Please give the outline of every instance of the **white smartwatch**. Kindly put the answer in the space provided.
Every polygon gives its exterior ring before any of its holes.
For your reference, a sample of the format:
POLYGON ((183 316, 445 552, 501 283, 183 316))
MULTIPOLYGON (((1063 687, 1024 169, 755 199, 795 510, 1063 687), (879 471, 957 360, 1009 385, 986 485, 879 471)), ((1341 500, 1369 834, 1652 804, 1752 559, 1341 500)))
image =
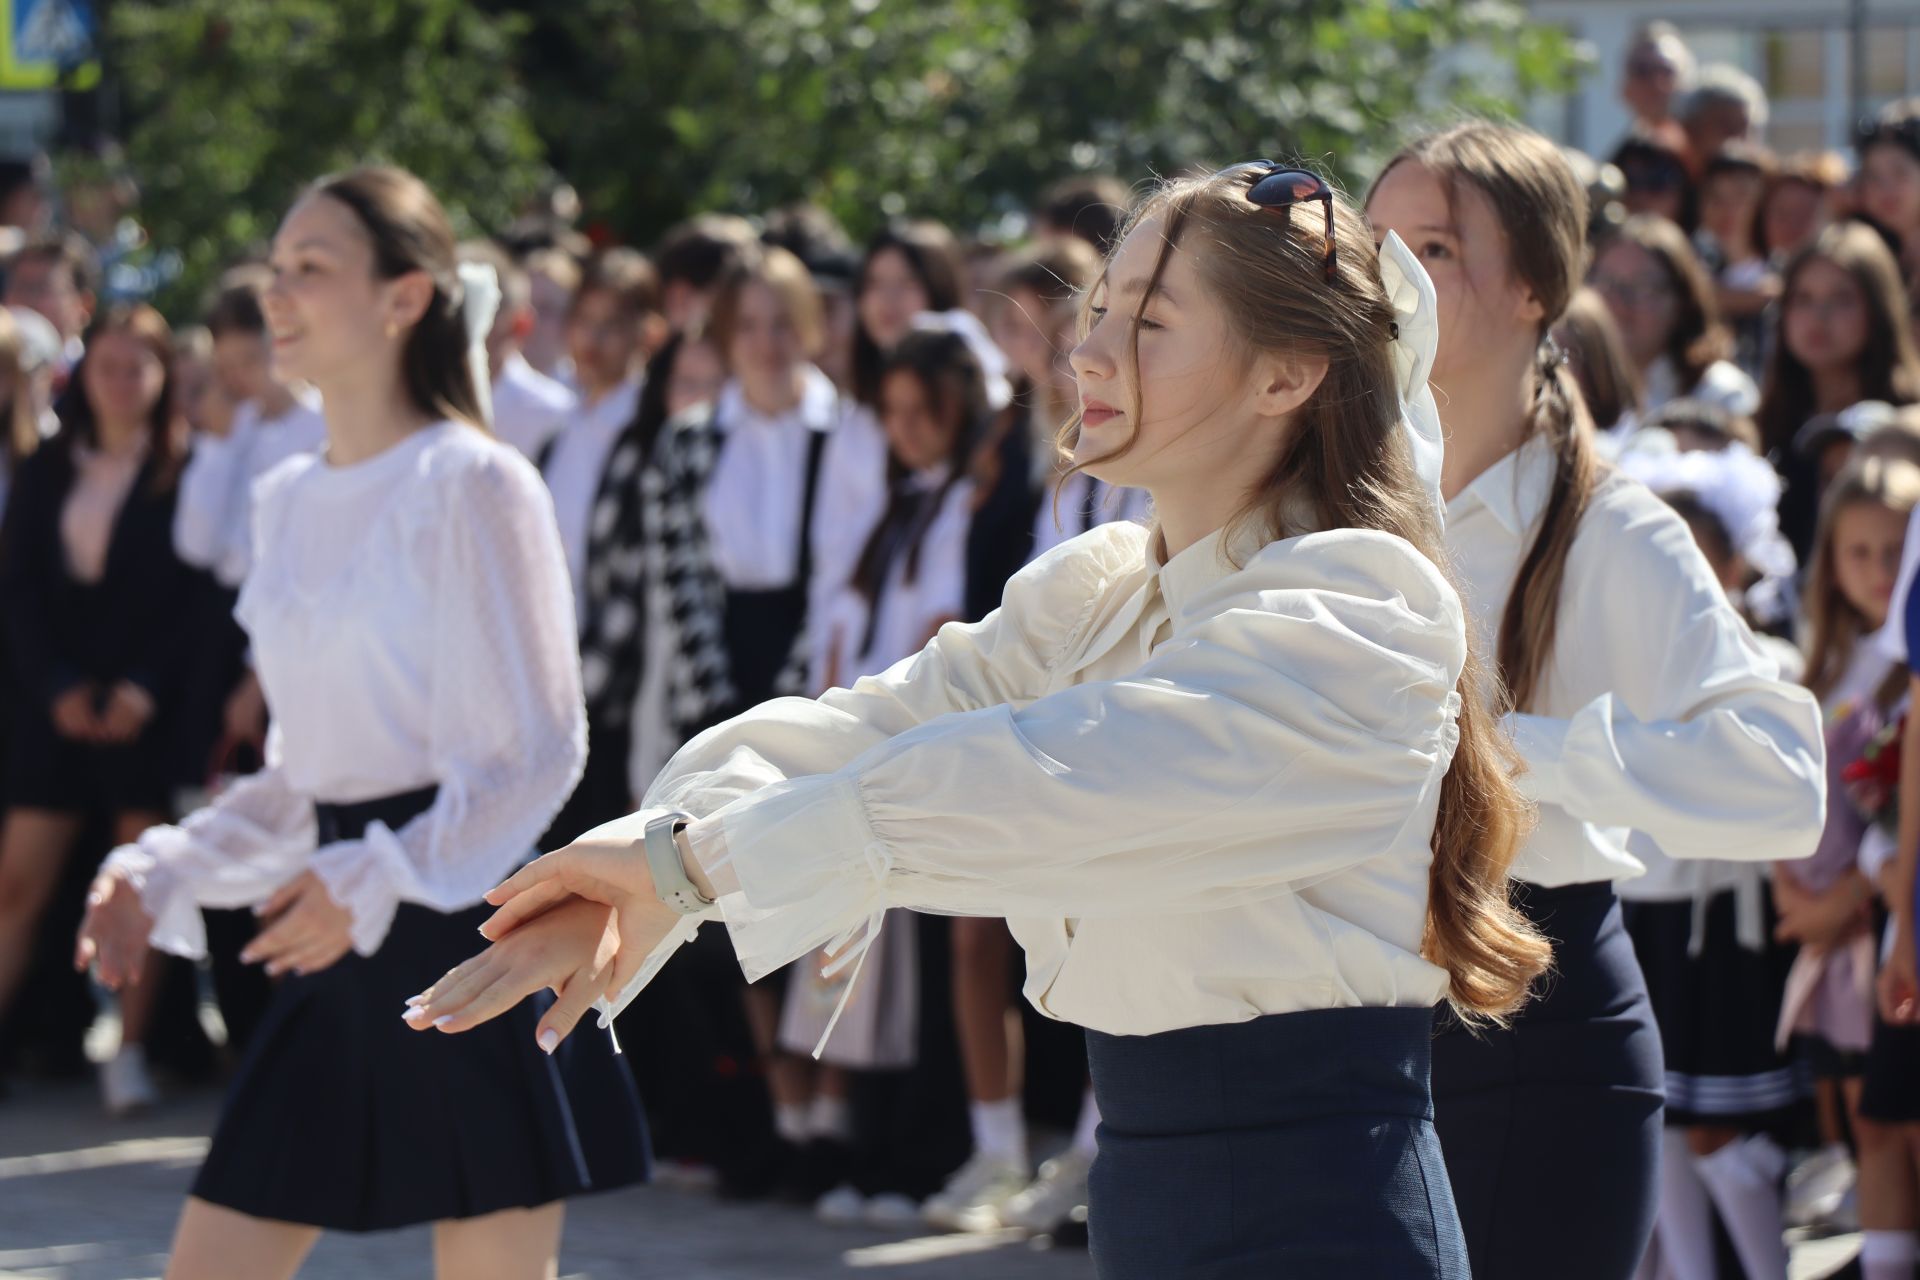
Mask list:
POLYGON ((641 843, 660 900, 681 915, 697 914, 714 905, 714 900, 702 895, 687 874, 676 835, 694 820, 690 814, 676 810, 659 812, 646 823, 641 843))

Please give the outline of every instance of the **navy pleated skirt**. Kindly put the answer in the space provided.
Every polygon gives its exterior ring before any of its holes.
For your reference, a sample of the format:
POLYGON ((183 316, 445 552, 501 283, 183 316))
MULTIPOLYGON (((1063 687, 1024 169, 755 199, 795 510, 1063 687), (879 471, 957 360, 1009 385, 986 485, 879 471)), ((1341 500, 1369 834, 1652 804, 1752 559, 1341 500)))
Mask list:
POLYGON ((1436 1120, 1477 1280, 1628 1280, 1635 1272, 1652 1231, 1658 1193, 1664 1070, 1660 1038, 1637 959, 1611 883, 1601 882, 1551 889, 1515 884, 1513 901, 1553 942, 1554 968, 1508 1029, 1469 1032, 1443 1012, 1434 1048, 1433 1081, 1436 1120))
POLYGON ((1089 1063, 1102 1119, 1090 1187, 1089 1228, 1097 1275, 1107 1280, 1467 1280, 1467 1256, 1432 1119, 1429 1079, 1432 1013, 1428 1008, 1375 1008, 1306 1011, 1135 1037, 1088 1032, 1089 1063))
MULTIPOLYGON (((533 996, 502 1018, 456 1036, 414 1031, 401 1021, 405 1001, 486 945, 476 930, 492 911, 485 905, 446 914, 403 903, 379 952, 367 958, 352 953, 324 971, 281 981, 238 1069, 193 1196, 252 1216, 356 1233, 479 1216, 645 1181, 650 1166, 644 1120, 632 1079, 606 1033, 588 1021, 549 1058, 535 1044, 536 1024, 551 995, 533 996)), ((359 804, 316 806, 322 842, 357 836, 375 819, 397 828, 432 804, 429 790, 359 804)))

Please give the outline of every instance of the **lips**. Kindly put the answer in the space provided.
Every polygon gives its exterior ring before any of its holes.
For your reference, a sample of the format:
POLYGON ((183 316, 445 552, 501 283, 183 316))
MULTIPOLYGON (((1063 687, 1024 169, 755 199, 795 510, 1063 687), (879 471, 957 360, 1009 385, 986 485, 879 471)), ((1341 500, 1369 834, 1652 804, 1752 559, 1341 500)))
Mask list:
POLYGON ((1098 400, 1089 399, 1083 403, 1082 414, 1082 425, 1088 427, 1097 427, 1120 416, 1119 410, 1098 400))

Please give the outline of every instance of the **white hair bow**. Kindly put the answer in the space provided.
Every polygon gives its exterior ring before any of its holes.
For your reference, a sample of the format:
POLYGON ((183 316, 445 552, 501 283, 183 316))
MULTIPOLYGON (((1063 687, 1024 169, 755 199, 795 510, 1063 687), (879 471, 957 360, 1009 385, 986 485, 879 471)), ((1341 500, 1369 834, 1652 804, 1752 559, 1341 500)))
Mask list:
POLYGON ((460 303, 467 341, 467 357, 485 427, 492 428, 491 375, 486 346, 502 295, 494 268, 487 263, 467 261, 459 264, 457 270, 462 292, 460 303))
POLYGON ((1396 232, 1389 232, 1379 249, 1379 267, 1385 290, 1395 311, 1396 335, 1391 344, 1403 426, 1416 472, 1444 524, 1445 506, 1441 485, 1444 444, 1438 409, 1429 384, 1439 339, 1436 291, 1424 268, 1396 232))

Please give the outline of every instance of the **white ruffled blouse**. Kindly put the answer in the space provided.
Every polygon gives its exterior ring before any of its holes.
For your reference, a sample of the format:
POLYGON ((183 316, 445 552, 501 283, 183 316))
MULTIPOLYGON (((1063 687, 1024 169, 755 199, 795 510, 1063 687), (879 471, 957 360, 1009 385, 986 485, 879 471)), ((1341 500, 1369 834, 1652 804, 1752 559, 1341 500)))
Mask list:
POLYGON ((537 471, 516 450, 464 425, 443 421, 360 463, 331 467, 318 454, 294 458, 264 477, 255 492, 255 558, 237 606, 274 720, 264 771, 241 780, 177 826, 155 827, 108 859, 131 876, 155 922, 153 945, 189 957, 205 953, 200 907, 253 906, 308 868, 351 913, 353 946, 364 955, 377 951, 400 901, 447 911, 471 906, 524 860, 576 782, 585 756, 585 720, 568 575, 550 499, 537 471), (358 802, 438 784, 433 807, 395 831, 374 822, 362 837, 315 848, 314 801, 358 802))
MULTIPOLYGON (((1270 543, 1234 538, 1235 569, 1220 532, 1161 564, 1147 529, 1113 522, 1062 545, 1016 574, 998 611, 976 624, 948 624, 917 656, 816 700, 777 699, 697 737, 679 752, 651 789, 646 805, 692 812, 691 847, 723 895, 716 908, 751 979, 835 941, 853 941, 842 962, 870 945, 886 907, 1006 918, 1028 957, 1027 997, 1045 1014, 1111 1033, 1144 1034, 1304 1009, 1359 1005, 1432 1006, 1446 991, 1446 974, 1422 958, 1431 841, 1442 781, 1458 739, 1456 686, 1466 653, 1463 608, 1442 574, 1410 544, 1384 533, 1339 529, 1270 543)), ((629 1001, 697 924, 688 916, 653 953, 615 1007, 629 1001)), ((646 812, 610 824, 612 837, 637 835, 646 812)))

